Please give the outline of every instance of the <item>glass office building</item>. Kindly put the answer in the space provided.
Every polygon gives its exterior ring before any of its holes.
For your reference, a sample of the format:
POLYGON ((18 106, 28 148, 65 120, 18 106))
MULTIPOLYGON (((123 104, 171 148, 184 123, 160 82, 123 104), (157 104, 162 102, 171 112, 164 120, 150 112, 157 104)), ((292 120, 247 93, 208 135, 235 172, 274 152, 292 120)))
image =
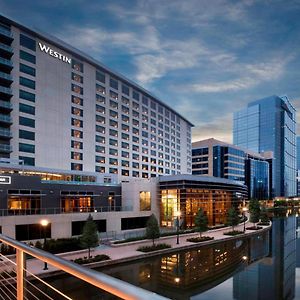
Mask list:
POLYGON ((272 194, 270 188, 271 176, 270 172, 272 163, 272 152, 265 153, 264 156, 254 152, 253 152, 212 138, 192 143, 192 175, 210 176, 229 179, 241 182, 248 186, 248 190, 249 198, 264 199, 269 199, 270 195, 272 194))
POLYGON ((282 196, 289 197, 296 195, 296 135, 295 137, 296 125, 295 109, 292 105, 287 97, 272 96, 249 103, 247 108, 234 113, 233 136, 233 141, 235 145, 257 152, 262 153, 268 151, 272 151, 274 155, 272 177, 274 196, 278 197, 282 196))
POLYGON ((298 136, 296 141, 297 143, 297 196, 300 196, 300 136, 298 136))

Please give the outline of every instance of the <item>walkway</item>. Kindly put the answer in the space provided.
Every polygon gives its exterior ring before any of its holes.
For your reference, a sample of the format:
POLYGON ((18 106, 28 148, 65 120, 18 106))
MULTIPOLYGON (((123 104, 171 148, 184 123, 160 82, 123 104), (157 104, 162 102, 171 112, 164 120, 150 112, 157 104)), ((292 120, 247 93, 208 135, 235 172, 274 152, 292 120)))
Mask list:
MULTIPOLYGON (((105 245, 101 245, 95 249, 91 251, 91 255, 94 256, 100 254, 104 254, 108 255, 112 259, 109 261, 120 261, 128 259, 133 257, 146 255, 145 254, 135 250, 141 246, 153 245, 151 240, 145 240, 143 241, 138 241, 125 244, 113 245, 109 246, 105 245)), ((165 243, 171 245, 172 249, 181 248, 185 248, 192 245, 195 245, 195 243, 187 242, 186 239, 192 237, 199 236, 199 233, 188 234, 180 235, 179 240, 179 244, 176 244, 177 236, 163 237, 155 242, 165 243)), ((44 264, 42 261, 35 259, 27 260, 27 269, 32 273, 38 275, 46 275, 45 273, 53 272, 57 270, 57 269, 50 265, 48 265, 48 270, 43 270, 44 264)), ((222 234, 227 231, 231 231, 231 228, 226 228, 218 229, 209 231, 202 234, 206 236, 214 237, 213 242, 217 240, 225 240, 233 237, 222 234)), ((77 258, 87 256, 87 250, 82 251, 62 254, 58 255, 69 260, 73 260, 77 258)), ((246 230, 245 234, 238 236, 241 237, 252 234, 257 231, 250 230, 246 230)), ((235 230, 243 231, 244 225, 242 224, 235 227, 235 230)), ((269 226, 263 226, 265 228, 269 226)))

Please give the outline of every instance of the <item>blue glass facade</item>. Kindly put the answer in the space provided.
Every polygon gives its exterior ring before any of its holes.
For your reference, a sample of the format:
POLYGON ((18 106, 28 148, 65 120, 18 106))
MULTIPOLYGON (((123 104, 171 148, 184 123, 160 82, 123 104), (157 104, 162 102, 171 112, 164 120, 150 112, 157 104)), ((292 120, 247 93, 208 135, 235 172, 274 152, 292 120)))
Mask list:
POLYGON ((247 108, 235 113, 234 112, 233 135, 233 140, 235 145, 240 146, 253 151, 262 153, 266 151, 272 151, 274 156, 272 177, 274 196, 285 196, 287 197, 296 195, 296 140, 295 131, 296 127, 295 112, 294 108, 286 97, 271 96, 266 98, 249 103, 247 108))
POLYGON ((268 199, 269 197, 269 164, 267 161, 263 161, 250 158, 249 157, 246 161, 245 167, 246 171, 246 176, 245 181, 248 187, 248 192, 250 200, 251 199, 268 199))
POLYGON ((297 146, 297 196, 300 196, 300 136, 298 136, 296 140, 297 146))

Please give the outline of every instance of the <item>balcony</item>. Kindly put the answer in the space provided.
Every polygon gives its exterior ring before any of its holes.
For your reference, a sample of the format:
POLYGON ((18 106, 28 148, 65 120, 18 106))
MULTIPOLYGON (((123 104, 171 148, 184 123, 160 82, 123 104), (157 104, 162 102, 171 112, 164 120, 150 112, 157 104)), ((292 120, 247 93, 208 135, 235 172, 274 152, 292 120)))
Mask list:
POLYGON ((0 43, 0 54, 6 57, 10 58, 13 54, 13 49, 12 47, 2 43, 0 43))
POLYGON ((9 74, 2 72, 0 72, 0 85, 1 83, 4 84, 11 84, 13 81, 12 76, 9 74))
POLYGON ((7 125, 10 126, 13 122, 12 123, 12 118, 8 115, 0 114, 0 124, 6 125, 7 127, 7 125))
POLYGON ((12 138, 12 134, 10 130, 8 129, 0 129, 0 139, 4 140, 8 140, 12 138))
POLYGON ((10 112, 11 112, 13 108, 12 103, 11 103, 7 101, 0 100, 0 107, 1 111, 10 112))
POLYGON ((4 69, 10 71, 13 69, 13 65, 12 61, 9 60, 4 58, 0 57, 0 69, 4 69))
POLYGON ((12 42, 13 40, 13 36, 10 30, 6 29, 2 27, 0 27, 0 34, 1 40, 6 40, 4 41, 12 42))
POLYGON ((3 99, 10 99, 12 96, 12 89, 7 87, 0 86, 0 98, 2 95, 3 99))
POLYGON ((12 151, 12 146, 10 145, 4 144, 0 144, 0 153, 11 153, 12 151))

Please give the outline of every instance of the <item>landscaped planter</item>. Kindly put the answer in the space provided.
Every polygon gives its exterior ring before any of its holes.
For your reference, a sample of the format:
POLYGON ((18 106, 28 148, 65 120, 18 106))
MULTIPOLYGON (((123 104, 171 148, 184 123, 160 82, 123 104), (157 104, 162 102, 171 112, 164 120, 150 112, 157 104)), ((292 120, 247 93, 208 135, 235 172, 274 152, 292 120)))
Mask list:
POLYGON ((137 249, 137 251, 146 252, 144 253, 150 252, 157 251, 159 250, 171 248, 171 246, 167 244, 155 244, 157 245, 146 246, 142 246, 137 249))
POLYGON ((230 231, 222 233, 225 235, 234 236, 239 235, 244 233, 245 232, 241 231, 233 230, 235 231, 230 231))
POLYGON ((186 240, 189 242, 197 243, 213 240, 214 238, 215 237, 202 236, 204 237, 200 237, 190 238, 186 240))

